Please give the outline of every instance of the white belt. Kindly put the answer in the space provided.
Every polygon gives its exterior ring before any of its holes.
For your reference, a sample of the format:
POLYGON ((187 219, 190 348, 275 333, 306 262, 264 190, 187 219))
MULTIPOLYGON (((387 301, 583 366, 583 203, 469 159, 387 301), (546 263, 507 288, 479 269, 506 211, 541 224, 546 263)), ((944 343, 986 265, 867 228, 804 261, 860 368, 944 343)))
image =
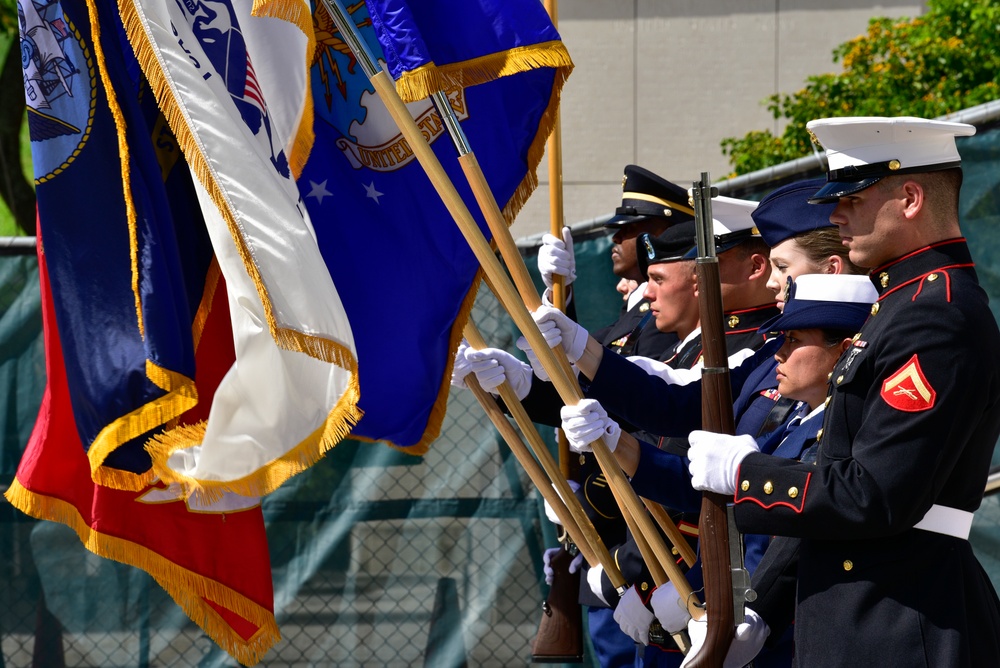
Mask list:
POLYGON ((968 539, 973 519, 973 513, 945 506, 934 504, 930 508, 921 521, 916 524, 914 528, 938 533, 964 539, 968 539))

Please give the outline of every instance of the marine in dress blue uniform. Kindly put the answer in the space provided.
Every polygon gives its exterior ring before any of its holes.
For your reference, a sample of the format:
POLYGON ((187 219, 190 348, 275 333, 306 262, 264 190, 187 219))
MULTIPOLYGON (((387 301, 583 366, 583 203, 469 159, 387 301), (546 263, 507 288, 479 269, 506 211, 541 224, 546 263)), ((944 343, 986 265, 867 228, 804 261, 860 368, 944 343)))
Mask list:
POLYGON ((760 599, 753 606, 775 634, 792 617, 789 604, 794 601, 796 660, 801 666, 891 665, 1000 666, 1000 601, 967 540, 972 513, 979 506, 1000 424, 1000 333, 978 281, 968 246, 957 230, 958 153, 954 137, 973 134, 973 126, 911 118, 842 118, 812 121, 807 126, 826 149, 830 165, 827 184, 815 194, 816 202, 841 201, 833 217, 858 264, 877 257, 870 277, 880 296, 852 347, 840 359, 831 376, 830 394, 815 465, 802 464, 761 454, 746 454, 738 468, 735 514, 740 531, 779 534, 754 576, 760 599))

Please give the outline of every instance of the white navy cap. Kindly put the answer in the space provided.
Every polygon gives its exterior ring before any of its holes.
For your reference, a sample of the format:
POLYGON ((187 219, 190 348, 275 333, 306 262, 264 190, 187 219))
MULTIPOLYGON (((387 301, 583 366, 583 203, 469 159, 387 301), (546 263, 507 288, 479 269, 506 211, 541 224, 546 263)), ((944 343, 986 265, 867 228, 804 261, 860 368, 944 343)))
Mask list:
POLYGON ((808 122, 806 127, 813 139, 825 148, 829 166, 826 184, 809 199, 810 203, 827 203, 835 201, 841 197, 861 191, 888 175, 936 171, 960 166, 961 159, 956 146, 955 137, 975 135, 976 128, 969 124, 924 119, 915 117, 843 117, 819 119, 808 122))
POLYGON ((878 293, 868 276, 843 274, 809 274, 800 276, 793 281, 789 278, 790 288, 783 312, 766 323, 758 330, 762 333, 814 328, 858 331, 870 313, 871 306, 878 298, 878 293))
MULTIPOLYGON (((760 238, 760 233, 750 214, 758 207, 758 202, 721 196, 712 197, 711 203, 716 252, 721 253, 726 251, 751 238, 760 238)), ((688 253, 688 260, 697 257, 697 248, 688 253)))

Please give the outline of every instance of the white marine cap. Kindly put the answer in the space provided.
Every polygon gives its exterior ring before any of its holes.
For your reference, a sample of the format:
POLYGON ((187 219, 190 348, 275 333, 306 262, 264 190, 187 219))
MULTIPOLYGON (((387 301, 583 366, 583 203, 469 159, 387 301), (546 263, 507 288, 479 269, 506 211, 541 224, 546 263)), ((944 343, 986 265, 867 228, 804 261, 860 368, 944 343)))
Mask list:
MULTIPOLYGON (((759 202, 720 196, 716 196, 711 199, 713 222, 712 226, 716 253, 722 253, 751 238, 760 238, 760 234, 753 219, 750 214, 757 208, 759 202)), ((697 257, 697 247, 687 254, 685 259, 693 259, 697 257)))
POLYGON ((826 151, 829 167, 827 182, 809 201, 813 203, 827 203, 860 191, 889 175, 936 171, 960 166, 961 159, 954 140, 958 136, 969 136, 975 134, 977 128, 969 124, 924 119, 915 117, 841 117, 814 120, 807 123, 806 127, 810 134, 826 151))

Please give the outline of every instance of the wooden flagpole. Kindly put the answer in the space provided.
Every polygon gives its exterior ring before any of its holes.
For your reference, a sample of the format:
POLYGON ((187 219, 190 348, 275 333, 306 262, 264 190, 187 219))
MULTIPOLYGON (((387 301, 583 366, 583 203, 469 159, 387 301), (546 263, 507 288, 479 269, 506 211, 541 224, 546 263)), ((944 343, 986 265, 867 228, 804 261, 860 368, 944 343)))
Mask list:
MULTIPOLYGON (((567 481, 561 474, 555 461, 527 413, 508 382, 504 382, 499 388, 500 395, 522 433, 532 447, 530 453, 491 396, 480 388, 476 395, 486 411, 544 497, 552 506, 566 530, 584 555, 591 567, 600 564, 616 589, 624 591, 625 582, 616 564, 567 481), (557 504, 553 503, 552 496, 560 498, 559 505, 565 504, 568 513, 567 522, 559 512, 557 504), (543 476, 537 480, 534 470, 543 476), (537 463, 531 453, 538 458, 537 463)), ((464 334, 471 347, 475 349, 487 348, 487 343, 471 320, 465 327, 464 334)), ((466 384, 472 386, 469 382, 474 373, 466 378, 466 384)))
MULTIPOLYGON (((549 178, 550 234, 560 239, 564 224, 563 195, 563 186, 560 113, 557 109, 552 131, 547 141, 547 159, 549 178)), ((562 275, 554 275, 552 301, 555 308, 565 313, 568 299, 568 289, 562 275)), ((559 463, 564 477, 570 477, 570 454, 568 440, 560 428, 557 441, 559 463)), ((544 5, 554 27, 558 28, 558 0, 545 0, 544 5)))

